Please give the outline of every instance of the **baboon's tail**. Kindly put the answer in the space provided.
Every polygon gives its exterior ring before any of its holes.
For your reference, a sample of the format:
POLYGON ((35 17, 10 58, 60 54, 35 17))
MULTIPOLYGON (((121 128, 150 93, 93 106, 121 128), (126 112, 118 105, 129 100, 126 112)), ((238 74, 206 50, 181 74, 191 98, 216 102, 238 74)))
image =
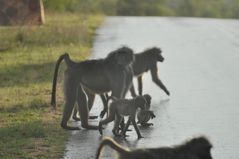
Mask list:
POLYGON ((67 67, 73 68, 77 68, 75 67, 79 66, 79 64, 71 60, 68 53, 65 53, 59 57, 56 63, 55 68, 53 80, 52 91, 51 101, 51 105, 55 108, 56 108, 56 89, 57 79, 59 66, 63 59, 64 60, 65 60, 67 67))
POLYGON ((97 151, 96 158, 97 159, 99 159, 102 148, 106 145, 109 146, 115 150, 120 154, 124 154, 129 152, 129 150, 123 147, 117 143, 112 139, 108 137, 105 137, 101 143, 97 151))
POLYGON ((56 89, 57 79, 59 66, 63 59, 65 59, 67 56, 69 59, 69 55, 66 53, 62 55, 58 58, 58 59, 56 63, 55 68, 52 87, 51 101, 51 105, 55 108, 56 108, 56 89))

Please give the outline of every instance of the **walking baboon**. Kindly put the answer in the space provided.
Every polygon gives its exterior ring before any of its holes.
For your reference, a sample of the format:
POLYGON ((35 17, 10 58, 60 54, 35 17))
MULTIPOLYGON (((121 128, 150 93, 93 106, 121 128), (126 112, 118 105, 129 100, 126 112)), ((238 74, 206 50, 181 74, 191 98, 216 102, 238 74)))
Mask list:
POLYGON ((143 86, 142 79, 143 73, 148 71, 150 70, 152 78, 152 81, 156 84, 168 95, 170 95, 170 93, 160 79, 159 79, 157 71, 158 71, 157 64, 158 60, 160 62, 164 62, 164 58, 161 53, 162 52, 160 48, 154 47, 144 51, 141 53, 135 54, 135 60, 133 64, 134 77, 135 76, 136 76, 138 81, 138 89, 139 95, 142 95, 143 91, 143 86))
POLYGON ((118 159, 212 159, 211 152, 212 145, 206 137, 200 137, 194 138, 180 145, 172 147, 152 148, 147 148, 131 150, 122 146, 117 143, 112 139, 108 137, 104 138, 99 147, 96 154, 96 159, 100 159, 100 154, 102 150, 102 149, 105 145, 109 146, 118 152, 118 159))
MULTIPOLYGON (((65 60, 67 67, 64 74, 64 87, 65 103, 63 115, 61 123, 62 128, 72 130, 78 130, 78 127, 68 127, 67 123, 72 113, 73 108, 76 101, 77 101, 81 119, 81 124, 83 128, 92 129, 98 129, 98 126, 88 125, 89 110, 87 104, 87 100, 86 95, 84 90, 86 89, 90 90, 94 94, 102 94, 111 91, 113 96, 118 98, 122 98, 125 96, 125 92, 131 87, 133 75, 132 68, 132 64, 134 60, 134 55, 132 50, 126 47, 122 47, 112 52, 104 59, 92 60, 88 60, 80 62, 74 62, 70 59, 68 54, 64 54, 60 56, 56 63, 53 81, 52 94, 52 99, 51 104, 55 107, 56 94, 56 86, 58 70, 60 64, 62 60, 65 60)), ((88 100, 92 100, 90 95, 88 100)))
POLYGON ((113 130, 112 131, 115 136, 119 136, 119 129, 120 123, 121 123, 124 116, 129 116, 126 126, 124 126, 123 130, 120 134, 125 136, 125 134, 131 122, 132 122, 138 136, 138 138, 142 138, 142 137, 135 121, 136 112, 138 108, 140 108, 145 111, 147 102, 143 96, 138 96, 132 99, 117 99, 112 102, 109 106, 109 116, 105 119, 99 122, 99 131, 102 136, 102 125, 106 124, 110 122, 115 121, 113 130))

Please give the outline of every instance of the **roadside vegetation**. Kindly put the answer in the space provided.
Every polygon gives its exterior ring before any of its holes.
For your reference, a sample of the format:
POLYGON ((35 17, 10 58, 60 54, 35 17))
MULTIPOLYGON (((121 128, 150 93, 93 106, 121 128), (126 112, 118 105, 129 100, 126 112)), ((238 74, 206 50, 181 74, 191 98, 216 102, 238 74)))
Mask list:
POLYGON ((239 18, 239 0, 96 0, 98 1, 92 0, 45 0, 46 5, 49 9, 63 12, 66 11, 74 12, 91 13, 102 13, 108 15, 118 15, 147 16, 175 16, 198 17, 202 17, 225 18, 239 18))
POLYGON ((103 17, 100 15, 92 15, 77 13, 58 13, 54 12, 52 13, 46 13, 46 24, 41 26, 4 27, 0 27, 0 117, 0 158, 61 158, 63 154, 68 135, 68 133, 60 127, 60 120, 62 113, 63 96, 62 91, 62 71, 60 74, 58 91, 57 92, 57 102, 58 106, 57 111, 52 110, 50 103, 51 85, 55 63, 60 54, 68 51, 74 60, 80 61, 87 58, 91 50, 92 42, 96 28, 101 22, 103 17))
POLYGON ((95 31, 102 21, 103 15, 166 16, 183 16, 206 17, 229 18, 239 18, 239 0, 96 0, 43 0, 46 12, 46 22, 43 26, 0 27, 0 126, 0 158, 61 158, 63 154, 68 135, 67 131, 61 129, 59 125, 62 112, 63 99, 62 88, 62 68, 59 77, 57 91, 57 102, 58 108, 55 112, 50 105, 51 83, 56 60, 63 52, 68 52, 72 58, 78 61, 84 60, 89 56, 95 31))

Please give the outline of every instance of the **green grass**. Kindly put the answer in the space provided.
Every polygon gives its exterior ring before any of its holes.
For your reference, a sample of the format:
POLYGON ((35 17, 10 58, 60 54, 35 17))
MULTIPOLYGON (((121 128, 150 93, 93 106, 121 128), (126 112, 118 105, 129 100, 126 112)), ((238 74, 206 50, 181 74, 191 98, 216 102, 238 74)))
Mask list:
MULTIPOLYGON (((65 52, 68 52, 72 58, 78 61, 84 60, 89 56, 95 31, 103 19, 101 15, 88 15, 64 13, 60 14, 46 14, 46 24, 41 26, 4 27, 0 27, 0 117, 0 158, 58 158, 62 157, 64 151, 65 143, 68 137, 68 133, 62 129, 59 125, 62 113, 62 108, 58 108, 57 111, 53 111, 50 105, 51 84, 55 62, 59 56, 65 52)), ((57 101, 58 107, 63 105, 63 101, 62 88, 61 88, 63 73, 62 65, 61 69, 57 93, 57 101)))

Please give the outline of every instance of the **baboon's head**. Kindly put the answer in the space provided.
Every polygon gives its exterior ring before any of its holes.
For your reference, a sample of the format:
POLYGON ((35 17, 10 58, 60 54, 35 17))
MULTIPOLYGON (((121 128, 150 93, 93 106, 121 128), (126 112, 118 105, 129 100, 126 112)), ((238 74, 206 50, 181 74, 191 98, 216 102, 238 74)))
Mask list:
POLYGON ((108 55, 108 58, 112 60, 111 62, 115 62, 113 63, 117 64, 124 66, 127 66, 133 63, 135 59, 135 57, 133 53, 133 50, 127 47, 122 47, 112 52, 108 55))
POLYGON ((191 140, 187 143, 188 146, 190 151, 197 156, 198 156, 199 159, 212 159, 211 152, 210 153, 212 146, 212 145, 206 137, 197 137, 199 138, 195 138, 191 140))
POLYGON ((134 62, 135 58, 133 52, 133 50, 127 47, 123 47, 119 49, 118 48, 118 53, 116 57, 117 58, 117 62, 118 64, 126 66, 132 64, 134 62))
POLYGON ((162 53, 161 49, 156 47, 152 47, 154 48, 147 49, 145 52, 149 53, 153 59, 157 60, 158 61, 163 62, 164 60, 164 58, 161 53, 162 53))
POLYGON ((147 102, 143 96, 137 96, 134 100, 137 107, 141 108, 141 110, 145 110, 146 108, 147 102))
POLYGON ((147 109, 149 109, 151 104, 151 96, 148 94, 144 94, 143 96, 145 99, 147 103, 146 108, 147 109))

